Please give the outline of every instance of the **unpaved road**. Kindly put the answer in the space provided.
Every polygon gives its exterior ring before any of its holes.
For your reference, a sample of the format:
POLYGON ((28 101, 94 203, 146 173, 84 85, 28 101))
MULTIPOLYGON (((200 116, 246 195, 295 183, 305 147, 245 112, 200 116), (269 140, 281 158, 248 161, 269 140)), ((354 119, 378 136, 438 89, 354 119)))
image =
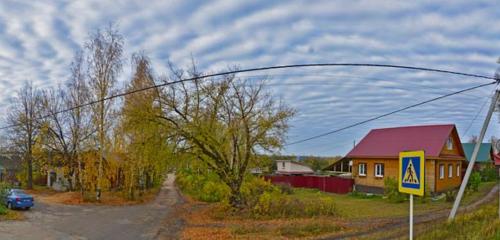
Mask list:
POLYGON ((161 235, 161 239, 170 238, 175 239, 180 228, 176 223, 171 226, 160 226, 165 219, 172 218, 173 210, 180 201, 180 197, 174 186, 174 175, 169 175, 156 199, 149 204, 126 206, 71 205, 49 204, 37 202, 34 208, 25 212, 27 219, 23 221, 12 221, 0 222, 0 240, 12 240, 16 239, 29 240, 70 240, 74 239, 97 240, 143 240, 156 239, 161 235))

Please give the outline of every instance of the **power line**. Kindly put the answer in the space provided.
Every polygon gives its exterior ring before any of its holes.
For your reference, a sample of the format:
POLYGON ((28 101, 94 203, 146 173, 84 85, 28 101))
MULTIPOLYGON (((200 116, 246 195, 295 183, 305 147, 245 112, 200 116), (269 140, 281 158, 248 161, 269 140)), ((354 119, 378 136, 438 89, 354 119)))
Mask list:
POLYGON ((455 95, 472 90, 490 85, 497 84, 497 81, 479 85, 471 87, 444 95, 414 104, 401 108, 397 110, 393 111, 364 120, 341 128, 330 131, 310 137, 292 142, 284 145, 284 146, 288 146, 297 144, 315 139, 319 138, 339 132, 347 129, 361 125, 378 119, 413 108, 418 106, 445 98, 451 96, 455 95))
POLYGON ((477 113, 476 113, 474 117, 467 128, 463 135, 465 136, 471 128, 474 122, 480 114, 487 103, 489 99, 491 99, 493 97, 495 90, 494 90, 491 96, 488 97, 484 102, 477 113))
MULTIPOLYGON (((121 93, 100 99, 91 101, 80 105, 78 105, 62 110, 49 114, 35 118, 37 120, 43 119, 45 118, 88 106, 101 102, 107 101, 116 98, 143 91, 145 91, 174 84, 197 80, 207 78, 241 73, 271 70, 282 69, 297 68, 320 67, 363 67, 384 68, 407 69, 407 70, 424 71, 441 73, 464 76, 486 79, 495 80, 495 83, 500 81, 500 79, 483 75, 460 72, 439 69, 420 67, 399 65, 387 64, 350 63, 312 63, 310 64, 301 64, 281 65, 264 67, 243 69, 221 72, 220 73, 208 74, 195 77, 182 79, 177 81, 167 82, 160 84, 155 84, 151 86, 121 93)), ((8 129, 14 127, 22 125, 20 124, 13 124, 0 127, 0 130, 8 129)))

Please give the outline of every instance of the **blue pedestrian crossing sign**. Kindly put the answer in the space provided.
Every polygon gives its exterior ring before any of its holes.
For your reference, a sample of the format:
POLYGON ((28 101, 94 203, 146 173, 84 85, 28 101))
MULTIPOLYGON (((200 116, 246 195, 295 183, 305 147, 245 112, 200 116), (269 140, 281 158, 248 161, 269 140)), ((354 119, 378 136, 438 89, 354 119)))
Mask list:
POLYGON ((422 197, 424 194, 425 168, 425 162, 424 151, 409 151, 405 152, 400 152, 399 157, 399 192, 417 195, 422 197))

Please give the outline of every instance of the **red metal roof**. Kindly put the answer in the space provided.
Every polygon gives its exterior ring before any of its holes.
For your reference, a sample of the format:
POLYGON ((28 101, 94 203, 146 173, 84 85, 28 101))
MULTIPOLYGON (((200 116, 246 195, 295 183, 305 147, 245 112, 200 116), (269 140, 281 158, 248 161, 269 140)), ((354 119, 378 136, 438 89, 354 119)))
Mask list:
MULTIPOLYGON (((426 156, 433 157, 439 157, 440 153, 452 131, 456 130, 454 124, 449 124, 445 125, 435 125, 413 126, 399 127, 391 128, 373 129, 348 153, 346 157, 398 157, 400 152, 404 151, 419 150, 424 150, 426 156)), ((461 149, 461 142, 454 144, 461 149)))

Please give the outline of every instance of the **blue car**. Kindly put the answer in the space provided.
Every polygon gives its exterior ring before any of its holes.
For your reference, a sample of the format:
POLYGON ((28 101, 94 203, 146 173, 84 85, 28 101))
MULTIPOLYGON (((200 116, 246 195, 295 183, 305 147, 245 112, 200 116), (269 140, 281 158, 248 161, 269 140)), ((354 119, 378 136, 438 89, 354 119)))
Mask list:
POLYGON ((34 199, 31 195, 27 194, 22 190, 18 189, 9 189, 6 195, 5 201, 5 205, 10 209, 17 209, 15 208, 24 209, 28 209, 34 206, 34 199))

